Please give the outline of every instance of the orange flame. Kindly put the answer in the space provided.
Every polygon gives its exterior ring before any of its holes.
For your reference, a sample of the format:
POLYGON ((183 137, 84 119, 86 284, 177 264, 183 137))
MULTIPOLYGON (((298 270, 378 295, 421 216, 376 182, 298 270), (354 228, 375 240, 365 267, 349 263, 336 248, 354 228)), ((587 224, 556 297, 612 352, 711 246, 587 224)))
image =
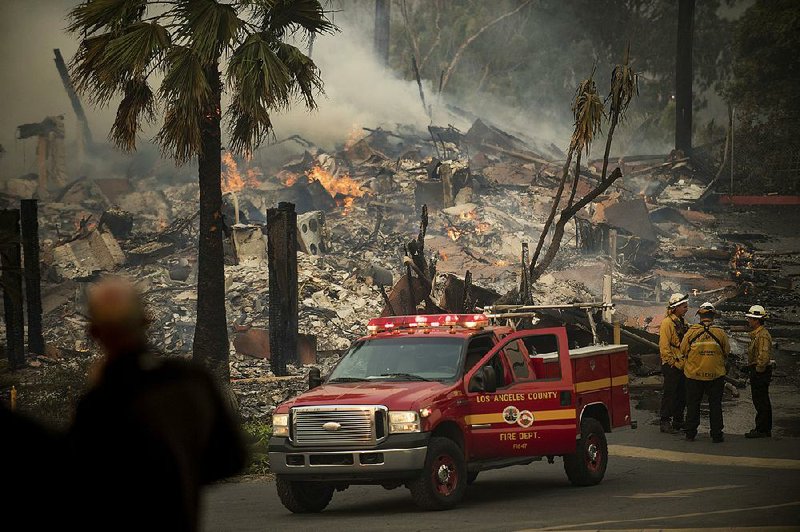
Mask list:
POLYGON ((334 197, 338 194, 355 197, 362 197, 364 192, 360 187, 359 183, 346 174, 336 177, 318 165, 307 172, 307 177, 311 180, 319 181, 328 192, 334 197))
POLYGON ((476 225, 476 232, 479 234, 483 234, 487 233, 491 230, 491 226, 489 223, 485 222, 481 222, 476 225))
POLYGON ((477 219, 477 215, 476 211, 472 210, 471 211, 463 212, 459 214, 459 217, 463 220, 473 220, 477 219))
POLYGON ((249 168, 245 170, 244 177, 240 171, 237 163, 230 152, 225 151, 222 156, 222 193, 233 192, 237 192, 243 189, 247 186, 258 186, 262 173, 259 168, 249 168))
POLYGON ((449 237, 452 241, 456 241, 461 237, 462 233, 460 230, 454 227, 449 227, 448 226, 447 231, 449 237))

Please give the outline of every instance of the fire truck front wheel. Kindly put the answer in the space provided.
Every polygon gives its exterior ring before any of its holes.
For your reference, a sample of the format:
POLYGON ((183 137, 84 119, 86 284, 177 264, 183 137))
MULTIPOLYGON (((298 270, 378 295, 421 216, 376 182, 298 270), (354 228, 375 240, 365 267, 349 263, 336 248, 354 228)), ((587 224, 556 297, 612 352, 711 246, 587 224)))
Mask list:
POLYGON ((567 475, 572 484, 578 486, 588 486, 595 485, 602 481, 606 470, 608 459, 608 448, 604 430, 602 424, 594 418, 584 418, 581 423, 581 436, 577 443, 576 454, 564 455, 564 468, 567 475))
POLYGON ((326 483, 309 482, 289 481, 284 479, 279 476, 276 479, 277 492, 282 503, 287 509, 294 513, 317 513, 322 511, 330 503, 334 491, 334 487, 326 483))
POLYGON ((466 464, 461 448, 453 441, 447 438, 435 437, 430 439, 424 469, 420 476, 408 484, 413 500, 420 508, 428 510, 445 510, 455 507, 463 497, 466 488, 467 478, 466 464))

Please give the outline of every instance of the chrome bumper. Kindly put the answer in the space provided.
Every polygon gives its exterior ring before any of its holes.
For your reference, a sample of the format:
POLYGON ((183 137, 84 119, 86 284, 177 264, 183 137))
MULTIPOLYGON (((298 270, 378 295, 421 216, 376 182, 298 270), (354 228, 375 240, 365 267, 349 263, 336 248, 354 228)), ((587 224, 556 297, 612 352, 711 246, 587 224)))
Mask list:
POLYGON ((424 466, 427 450, 427 446, 405 449, 334 451, 294 452, 268 452, 271 471, 276 474, 289 474, 360 473, 422 470, 424 466))

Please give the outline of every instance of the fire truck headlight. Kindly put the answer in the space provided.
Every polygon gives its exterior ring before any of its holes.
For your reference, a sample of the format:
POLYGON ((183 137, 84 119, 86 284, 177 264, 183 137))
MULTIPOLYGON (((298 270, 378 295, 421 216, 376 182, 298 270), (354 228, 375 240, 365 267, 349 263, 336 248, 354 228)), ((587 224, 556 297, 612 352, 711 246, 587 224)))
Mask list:
POLYGON ((289 414, 275 414, 272 416, 273 434, 275 436, 282 436, 287 437, 289 434, 289 414))
POLYGON ((421 430, 420 418, 416 411, 389 411, 389 417, 390 433, 405 433, 420 432, 421 430))

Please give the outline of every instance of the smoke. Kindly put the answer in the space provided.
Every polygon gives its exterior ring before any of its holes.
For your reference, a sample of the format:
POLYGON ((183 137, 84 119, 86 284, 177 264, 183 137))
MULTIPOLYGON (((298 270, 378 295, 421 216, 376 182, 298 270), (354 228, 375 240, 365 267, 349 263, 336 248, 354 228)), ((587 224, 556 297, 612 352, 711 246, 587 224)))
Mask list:
POLYGON ((411 125, 424 130, 430 122, 422 106, 416 82, 401 79, 382 65, 372 52, 371 38, 372 34, 371 27, 361 27, 351 18, 338 17, 336 21, 341 31, 335 34, 317 38, 313 45, 312 58, 321 70, 325 93, 317 97, 318 109, 309 113, 299 103, 289 112, 276 114, 274 118, 275 133, 279 139, 292 134, 298 134, 324 148, 330 148, 346 139, 351 132, 362 127, 376 127, 393 128, 398 124, 411 125))

